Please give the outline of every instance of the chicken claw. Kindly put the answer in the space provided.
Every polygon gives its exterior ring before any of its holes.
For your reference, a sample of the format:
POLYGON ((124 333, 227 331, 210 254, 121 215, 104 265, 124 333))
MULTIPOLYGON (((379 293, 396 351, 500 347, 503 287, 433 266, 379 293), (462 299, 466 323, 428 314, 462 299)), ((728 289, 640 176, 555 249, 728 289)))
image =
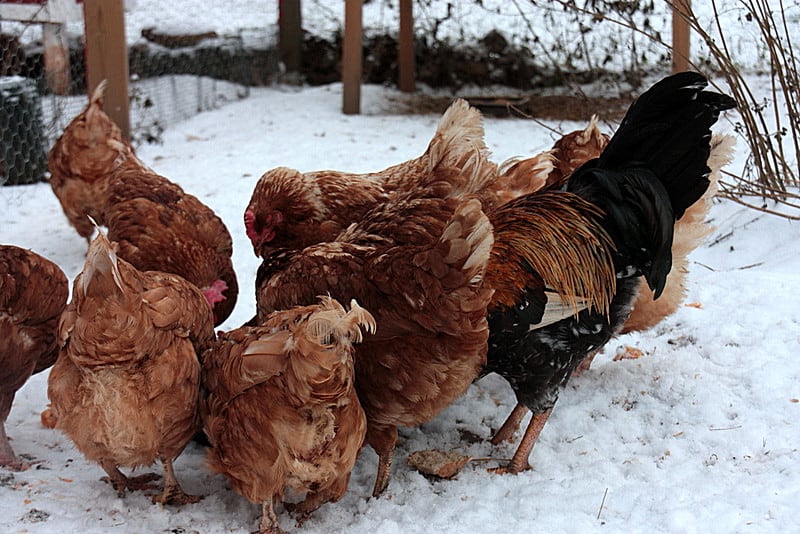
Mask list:
POLYGON ((160 475, 153 473, 149 473, 133 477, 129 477, 125 475, 114 465, 109 465, 104 462, 101 466, 109 476, 101 478, 104 482, 110 483, 117 493, 118 497, 123 498, 126 490, 132 491, 150 489, 157 489, 158 486, 150 483, 159 479, 160 475))
POLYGON ((161 459, 164 466, 165 476, 164 488, 162 494, 152 496, 153 503, 177 505, 193 504, 199 502, 204 496, 190 495, 184 492, 177 480, 175 476, 171 460, 161 459))

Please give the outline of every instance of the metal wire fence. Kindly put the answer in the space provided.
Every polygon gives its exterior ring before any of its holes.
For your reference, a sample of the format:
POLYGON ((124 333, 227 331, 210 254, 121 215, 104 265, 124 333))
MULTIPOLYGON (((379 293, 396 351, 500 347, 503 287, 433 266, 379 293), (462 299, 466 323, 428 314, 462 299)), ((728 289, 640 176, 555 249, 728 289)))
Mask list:
MULTIPOLYGON (((161 34, 149 30, 128 47, 130 79, 129 85, 131 138, 134 143, 157 142, 164 128, 199 113, 248 96, 251 85, 268 82, 265 73, 277 70, 276 54, 270 45, 261 49, 245 48, 245 29, 229 36, 210 33, 199 35, 161 34)), ((85 107, 87 100, 84 39, 80 34, 63 38, 62 69, 54 83, 46 32, 42 31, 40 21, 3 19, 0 15, 0 184, 25 184, 46 179, 48 151, 70 121, 85 107)))

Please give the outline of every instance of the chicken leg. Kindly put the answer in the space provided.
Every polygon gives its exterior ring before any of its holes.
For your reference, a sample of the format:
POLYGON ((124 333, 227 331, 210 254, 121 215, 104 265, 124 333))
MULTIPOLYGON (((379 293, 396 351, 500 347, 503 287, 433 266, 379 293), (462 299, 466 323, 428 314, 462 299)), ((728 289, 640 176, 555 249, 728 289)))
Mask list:
POLYGON ((19 459, 15 454, 10 444, 5 431, 5 423, 0 421, 0 466, 1 466, 13 471, 26 471, 31 465, 19 459))
POLYGON ((494 445, 498 445, 502 442, 511 440, 514 434, 519 428, 522 420, 529 411, 527 407, 522 404, 518 403, 501 427, 492 438, 490 442, 494 445))
POLYGON ((102 468, 109 475, 102 480, 110 482, 117 493, 118 497, 123 497, 126 489, 130 491, 148 489, 157 489, 157 485, 149 484, 161 477, 154 473, 150 473, 134 477, 128 477, 121 472, 116 465, 109 461, 104 461, 100 463, 102 468))
POLYGON ((174 474, 173 463, 171 459, 161 458, 163 464, 165 473, 164 480, 164 487, 161 495, 152 496, 153 503, 180 505, 195 503, 202 499, 202 496, 192 495, 186 494, 178 482, 174 474))
MULTIPOLYGON (((516 451, 508 465, 491 469, 490 471, 497 474, 516 474, 531 469, 528 458, 552 410, 547 410, 545 412, 534 414, 516 451)), ((516 407, 513 413, 509 417, 509 421, 517 410, 516 407)))
POLYGON ((274 511, 273 504, 273 499, 272 497, 262 502, 262 515, 260 520, 258 534, 284 534, 284 531, 280 528, 277 517, 274 511))
POLYGON ((375 484, 373 490, 372 497, 378 497, 385 491, 388 486, 390 478, 393 455, 397 440, 397 427, 391 426, 380 426, 374 423, 372 426, 368 426, 366 440, 378 455, 378 464, 375 484))

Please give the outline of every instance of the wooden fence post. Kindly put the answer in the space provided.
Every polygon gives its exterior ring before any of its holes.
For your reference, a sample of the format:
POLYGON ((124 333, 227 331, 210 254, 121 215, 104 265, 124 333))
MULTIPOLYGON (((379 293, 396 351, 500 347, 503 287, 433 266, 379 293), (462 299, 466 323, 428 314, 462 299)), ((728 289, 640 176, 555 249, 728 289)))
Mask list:
POLYGON ((672 8, 672 73, 683 72, 689 70, 690 52, 690 27, 687 18, 691 12, 691 0, 672 0, 671 4, 672 8))
POLYGON ((279 0, 279 45, 281 60, 285 67, 287 72, 300 72, 301 68, 302 33, 301 0, 279 0))
POLYGON ((398 51, 398 85, 400 90, 406 92, 411 92, 415 91, 415 66, 414 43, 413 14, 412 0, 400 0, 399 6, 400 12, 399 28, 398 51))
POLYGON ((129 71, 127 47, 125 37, 123 0, 84 0, 84 9, 86 53, 87 88, 89 96, 103 79, 109 80, 104 103, 104 111, 114 120, 126 137, 130 137, 129 93, 128 94, 129 71))
POLYGON ((345 26, 343 44, 342 77, 343 83, 343 114, 360 114, 360 96, 362 69, 362 0, 345 0, 345 26))
POLYGON ((69 50, 63 25, 59 24, 43 23, 44 65, 46 85, 57 95, 69 95, 71 80, 70 71, 69 50))

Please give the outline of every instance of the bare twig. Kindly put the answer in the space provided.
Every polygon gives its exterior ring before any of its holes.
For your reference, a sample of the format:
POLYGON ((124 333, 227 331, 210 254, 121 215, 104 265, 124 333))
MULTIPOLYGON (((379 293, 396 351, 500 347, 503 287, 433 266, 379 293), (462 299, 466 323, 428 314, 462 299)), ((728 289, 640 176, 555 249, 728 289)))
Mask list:
POLYGON ((608 492, 608 488, 605 488, 604 494, 597 514, 597 519, 599 520, 605 503, 608 492))

